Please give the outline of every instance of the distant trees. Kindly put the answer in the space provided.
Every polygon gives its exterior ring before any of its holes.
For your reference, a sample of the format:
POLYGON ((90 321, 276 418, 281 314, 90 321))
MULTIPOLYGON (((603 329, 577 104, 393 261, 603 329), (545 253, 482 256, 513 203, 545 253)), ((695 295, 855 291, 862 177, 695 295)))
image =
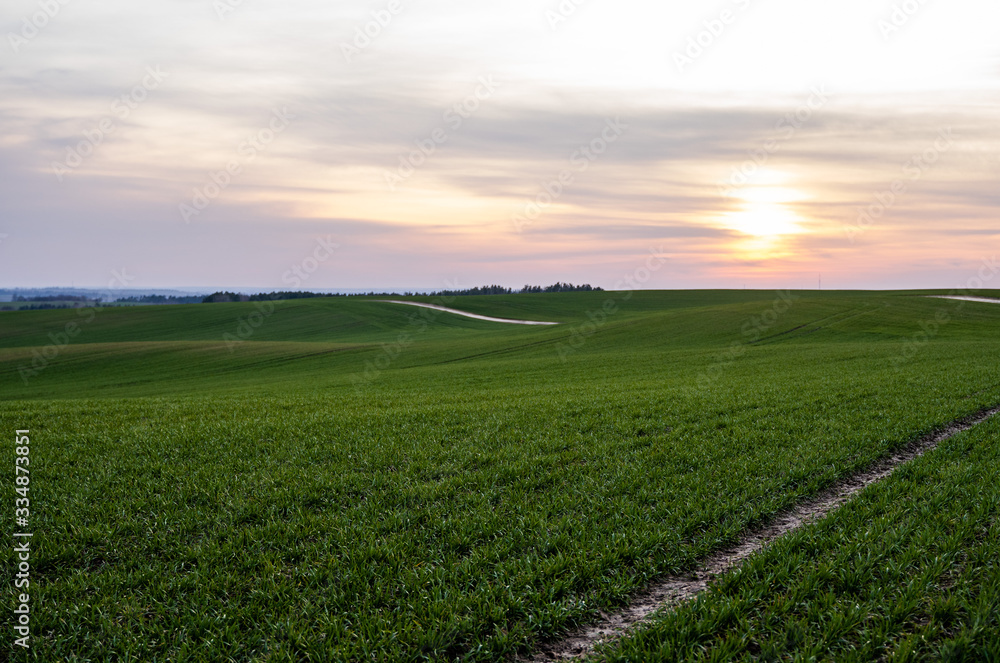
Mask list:
POLYGON ((84 302, 95 301, 85 296, 67 295, 56 295, 34 296, 25 297, 17 295, 13 297, 13 301, 18 302, 84 302))
POLYGON ((220 291, 207 296, 202 301, 202 303, 217 303, 240 302, 250 301, 250 297, 248 295, 225 291, 220 291))
POLYGON ((199 300, 203 303, 247 302, 285 300, 326 297, 346 296, 339 294, 316 293, 305 291, 279 291, 268 293, 259 293, 250 295, 225 291, 218 291, 199 300))
POLYGON ((601 287, 594 287, 589 284, 577 285, 558 282, 549 286, 540 286, 526 285, 519 290, 515 290, 496 285, 484 286, 461 290, 448 290, 430 293, 430 296, 453 296, 486 295, 517 294, 564 292, 579 292, 602 291, 601 287))
POLYGON ((21 310, 41 310, 83 308, 98 305, 101 299, 93 299, 85 296, 57 294, 59 295, 38 295, 28 296, 14 295, 11 301, 17 305, 5 305, 0 310, 6 311, 21 310))
POLYGON ((538 293, 543 292, 547 293, 556 292, 577 292, 604 291, 599 287, 593 287, 589 284, 578 285, 574 285, 570 283, 558 283, 545 287, 526 285, 518 292, 523 293, 538 293))
POLYGON ((150 295, 123 297, 118 298, 115 302, 122 303, 151 304, 163 305, 178 304, 203 303, 204 298, 200 296, 168 296, 154 294, 150 295))
POLYGON ((498 285, 490 285, 458 290, 446 290, 428 293, 408 292, 372 292, 352 294, 333 293, 335 294, 294 291, 280 291, 268 293, 259 293, 250 295, 225 291, 216 292, 203 298, 202 303, 238 302, 288 300, 295 299, 325 297, 379 296, 456 296, 501 295, 537 293, 604 291, 599 287, 595 287, 588 284, 578 285, 558 282, 549 286, 538 286, 526 285, 518 291, 498 285))
POLYGON ((445 291, 430 293, 433 296, 453 296, 457 295, 461 296, 470 295, 495 295, 514 294, 515 290, 498 285, 489 285, 469 289, 449 291, 445 291))
POLYGON ((77 302, 72 303, 37 303, 17 306, 7 305, 0 307, 0 310, 6 311, 47 310, 59 309, 82 308, 86 308, 83 303, 77 302))
POLYGON ((339 294, 332 294, 316 293, 304 291, 279 291, 281 292, 262 293, 251 295, 249 301, 287 300, 320 297, 329 297, 344 296, 339 294))

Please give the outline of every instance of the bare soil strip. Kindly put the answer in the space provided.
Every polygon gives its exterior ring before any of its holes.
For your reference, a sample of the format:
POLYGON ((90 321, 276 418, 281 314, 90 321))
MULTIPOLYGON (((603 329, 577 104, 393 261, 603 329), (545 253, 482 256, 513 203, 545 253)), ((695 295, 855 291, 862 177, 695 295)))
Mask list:
POLYGON ((889 476, 897 467, 914 459, 935 448, 943 441, 1000 414, 999 406, 952 423, 943 430, 915 441, 865 471, 842 480, 808 501, 776 516, 768 525, 748 533, 735 545, 719 552, 704 560, 700 569, 684 576, 670 577, 655 583, 636 597, 631 605, 616 614, 603 614, 599 623, 576 630, 560 641, 543 643, 530 661, 534 663, 580 659, 590 654, 596 645, 626 636, 628 631, 646 622, 654 612, 672 608, 704 591, 715 577, 734 569, 749 557, 783 535, 821 518, 840 506, 860 490, 889 476))
POLYGON ((413 306, 443 311, 454 314, 471 318, 488 321, 511 324, 528 325, 541 325, 545 326, 561 324, 557 322, 535 321, 519 320, 493 317, 470 313, 463 311, 442 306, 416 302, 393 300, 371 300, 375 301, 413 306))

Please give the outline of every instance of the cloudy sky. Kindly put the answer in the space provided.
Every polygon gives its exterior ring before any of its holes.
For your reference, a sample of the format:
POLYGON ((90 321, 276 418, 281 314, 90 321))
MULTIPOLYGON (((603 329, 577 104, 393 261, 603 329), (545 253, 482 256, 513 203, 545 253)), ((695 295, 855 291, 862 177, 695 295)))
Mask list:
POLYGON ((0 287, 104 286, 125 269, 130 287, 417 288, 572 281, 611 287, 656 255, 666 260, 642 285, 649 288, 815 288, 868 288, 951 287, 963 283, 996 254, 1000 195, 1000 4, 986 0, 725 0, 697 3, 668 0, 507 0, 503 3, 436 0, 313 1, 295 0, 4 0, 0 19, 0 287))

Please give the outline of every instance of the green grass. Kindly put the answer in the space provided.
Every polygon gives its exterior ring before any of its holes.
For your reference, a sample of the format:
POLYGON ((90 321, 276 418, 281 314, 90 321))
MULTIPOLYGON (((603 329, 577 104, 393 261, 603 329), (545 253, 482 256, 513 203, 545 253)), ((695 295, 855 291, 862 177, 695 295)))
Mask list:
POLYGON ((18 372, 76 312, 16 312, 0 318, 0 419, 5 430, 32 430, 33 635, 30 660, 487 661, 509 658, 625 602, 650 579, 696 567, 696 559, 735 540, 742 531, 947 422, 1000 402, 999 306, 925 299, 909 293, 806 293, 755 332, 751 325, 776 310, 773 291, 607 293, 461 298, 451 305, 489 315, 560 321, 559 327, 515 327, 443 314, 420 318, 419 309, 352 298, 281 302, 246 341, 229 347, 223 338, 256 310, 251 303, 102 310, 25 385, 18 372), (908 341, 941 310, 950 318, 907 358, 908 341), (587 324, 610 298, 618 309, 598 325, 587 324))
POLYGON ((698 600, 660 618, 633 637, 603 651, 600 661, 733 661, 830 660, 860 663, 870 661, 1000 661, 1000 495, 997 490, 1000 462, 1000 419, 995 419, 945 442, 939 448, 905 466, 822 521, 788 535, 720 581, 698 600))

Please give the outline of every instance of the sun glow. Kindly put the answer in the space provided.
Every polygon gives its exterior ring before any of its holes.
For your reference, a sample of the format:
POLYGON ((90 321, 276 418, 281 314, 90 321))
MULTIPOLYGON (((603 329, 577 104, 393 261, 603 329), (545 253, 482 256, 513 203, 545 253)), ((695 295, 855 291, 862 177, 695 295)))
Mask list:
POLYGON ((735 197, 739 200, 737 207, 724 215, 723 221, 727 228, 755 238, 776 240, 782 236, 803 232, 800 224, 802 220, 792 206, 795 202, 803 200, 806 196, 800 191, 783 185, 787 178, 783 174, 774 172, 765 172, 758 182, 736 193, 735 197))
POLYGON ((732 229, 756 237, 773 237, 801 232, 798 215, 790 209, 779 203, 750 203, 742 206, 742 208, 727 215, 727 225, 732 229))

